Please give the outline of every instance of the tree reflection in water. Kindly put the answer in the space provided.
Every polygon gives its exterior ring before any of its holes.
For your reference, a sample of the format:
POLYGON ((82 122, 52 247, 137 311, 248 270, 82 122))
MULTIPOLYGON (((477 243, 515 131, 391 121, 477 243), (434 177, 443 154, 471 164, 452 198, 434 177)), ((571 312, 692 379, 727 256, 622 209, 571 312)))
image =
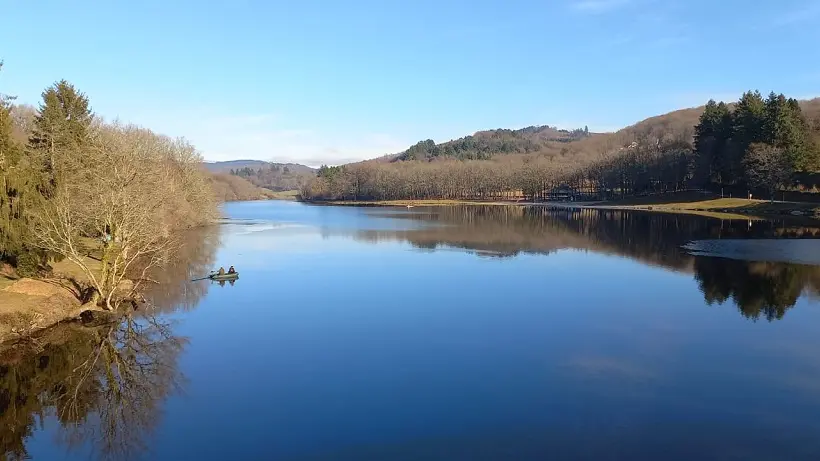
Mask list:
POLYGON ((450 248, 463 249, 482 257, 504 258, 526 253, 547 255, 563 249, 581 249, 603 254, 625 256, 643 263, 694 275, 708 304, 733 302, 744 316, 751 319, 765 318, 770 321, 782 318, 788 308, 793 307, 802 293, 817 294, 820 290, 820 267, 795 264, 754 262, 697 256, 693 256, 682 250, 681 246, 693 240, 737 238, 808 238, 820 236, 820 229, 781 221, 729 220, 698 216, 619 210, 585 209, 553 209, 546 207, 481 206, 423 208, 415 212, 387 213, 391 218, 427 221, 438 225, 406 230, 360 231, 357 239, 376 242, 391 239, 408 240, 414 247, 428 251, 450 248))
POLYGON ((0 350, 0 459, 17 460, 30 459, 24 440, 53 419, 58 422, 60 439, 70 449, 91 449, 93 454, 102 459, 129 459, 145 453, 148 438, 159 421, 164 400, 183 386, 184 378, 178 370, 177 361, 188 340, 174 335, 172 323, 159 314, 193 307, 208 290, 210 283, 190 283, 191 279, 209 271, 219 244, 219 228, 215 226, 194 230, 183 236, 184 245, 176 251, 168 267, 151 275, 156 282, 147 293, 150 309, 137 312, 117 323, 91 327, 70 323, 47 330, 33 340, 0 350))
POLYGON ((179 310, 189 310, 196 306, 201 298, 205 295, 209 287, 209 283, 191 283, 191 279, 196 279, 208 274, 214 266, 216 250, 221 244, 220 226, 207 226, 187 231, 180 239, 183 243, 168 259, 168 264, 161 269, 154 270, 151 274, 151 278, 157 282, 147 287, 146 297, 155 312, 169 312, 179 310))
POLYGON ((17 350, 7 350, 0 366, 0 423, 2 427, 2 448, 7 459, 28 459, 24 441, 52 413, 59 422, 61 438, 69 448, 92 447, 95 454, 104 459, 128 459, 145 452, 145 441, 159 420, 163 401, 183 385, 183 378, 177 367, 177 360, 186 343, 186 339, 173 336, 170 324, 153 317, 131 318, 117 324, 88 328, 66 325, 38 340, 49 342, 42 350, 32 355, 24 349, 37 345, 19 345, 17 350))
POLYGON ((695 276, 706 301, 709 305, 726 303, 730 298, 745 317, 755 320, 764 318, 770 321, 783 318, 787 310, 795 306, 800 296, 805 292, 816 295, 820 286, 820 267, 782 263, 752 262, 719 258, 696 257, 694 266, 695 276))

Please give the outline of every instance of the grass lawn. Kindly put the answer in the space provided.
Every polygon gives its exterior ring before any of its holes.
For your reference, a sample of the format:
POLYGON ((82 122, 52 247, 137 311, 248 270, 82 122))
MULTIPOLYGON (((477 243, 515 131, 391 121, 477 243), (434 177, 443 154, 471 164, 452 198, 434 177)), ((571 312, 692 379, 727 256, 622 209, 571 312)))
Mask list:
POLYGON ((716 198, 685 196, 678 196, 673 193, 668 196, 650 197, 643 197, 619 201, 599 203, 603 206, 632 209, 650 209, 660 211, 681 211, 712 212, 756 215, 789 214, 794 211, 807 216, 820 215, 820 204, 800 202, 772 202, 768 200, 762 200, 735 198, 716 198))

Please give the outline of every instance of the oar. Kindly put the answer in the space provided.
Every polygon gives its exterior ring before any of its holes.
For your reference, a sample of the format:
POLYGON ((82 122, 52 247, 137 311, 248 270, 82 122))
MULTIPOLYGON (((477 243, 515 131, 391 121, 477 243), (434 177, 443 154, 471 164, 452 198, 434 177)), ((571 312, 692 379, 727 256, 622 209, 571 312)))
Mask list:
POLYGON ((215 271, 213 272, 211 272, 211 274, 207 276, 191 280, 192 282, 199 281, 203 280, 210 279, 212 275, 216 273, 215 271))

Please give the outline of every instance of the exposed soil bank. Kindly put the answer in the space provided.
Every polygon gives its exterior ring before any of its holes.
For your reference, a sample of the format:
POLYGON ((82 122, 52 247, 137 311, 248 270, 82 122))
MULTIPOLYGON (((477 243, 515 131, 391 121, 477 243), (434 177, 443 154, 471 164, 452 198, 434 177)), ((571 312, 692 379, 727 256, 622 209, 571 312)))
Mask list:
POLYGON ((23 278, 12 283, 0 291, 0 344, 25 339, 41 331, 63 322, 83 319, 85 320, 116 317, 116 314, 104 310, 96 305, 80 303, 78 294, 73 287, 69 286, 58 280, 38 280, 23 278))
POLYGON ((107 311, 95 304, 81 304, 79 295, 74 288, 59 280, 38 280, 23 278, 12 283, 0 291, 0 351, 6 343, 30 338, 60 323, 74 321, 91 322, 110 321, 119 317, 119 313, 107 311))
MULTIPOLYGON (((92 303, 82 304, 81 286, 86 285, 86 276, 77 266, 66 260, 52 264, 51 270, 47 277, 36 279, 15 277, 11 268, 4 265, 0 279, 0 344, 18 341, 22 339, 28 339, 37 333, 61 323, 78 320, 87 321, 110 321, 118 318, 121 313, 110 312, 92 303)), ((131 289, 132 282, 124 280, 121 288, 125 294, 131 289)), ((95 268, 95 260, 86 261, 90 267, 95 268)), ((129 307, 131 303, 123 303, 129 307)))

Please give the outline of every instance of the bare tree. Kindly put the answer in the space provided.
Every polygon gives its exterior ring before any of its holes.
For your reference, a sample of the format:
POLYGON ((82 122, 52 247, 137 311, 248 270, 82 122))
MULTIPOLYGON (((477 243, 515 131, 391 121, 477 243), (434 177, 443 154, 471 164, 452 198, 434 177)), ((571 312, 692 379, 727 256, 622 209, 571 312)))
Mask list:
POLYGON ((793 173, 793 166, 791 161, 783 149, 767 144, 753 144, 749 149, 743 161, 746 176, 753 187, 761 187, 765 188, 769 191, 771 200, 773 201, 775 192, 783 187, 787 185, 793 173))
POLYGON ((132 295, 150 268, 160 263, 173 245, 172 231, 176 226, 173 208, 181 191, 174 176, 179 173, 168 166, 174 146, 149 131, 132 126, 95 124, 88 145, 80 151, 61 151, 57 153, 55 165, 57 179, 54 196, 33 212, 34 242, 39 247, 62 255, 79 267, 89 280, 94 298, 102 303, 105 309, 114 310, 125 279, 129 278, 135 281, 127 295, 132 295), (94 250, 99 250, 101 267, 97 271, 86 257, 94 250))

